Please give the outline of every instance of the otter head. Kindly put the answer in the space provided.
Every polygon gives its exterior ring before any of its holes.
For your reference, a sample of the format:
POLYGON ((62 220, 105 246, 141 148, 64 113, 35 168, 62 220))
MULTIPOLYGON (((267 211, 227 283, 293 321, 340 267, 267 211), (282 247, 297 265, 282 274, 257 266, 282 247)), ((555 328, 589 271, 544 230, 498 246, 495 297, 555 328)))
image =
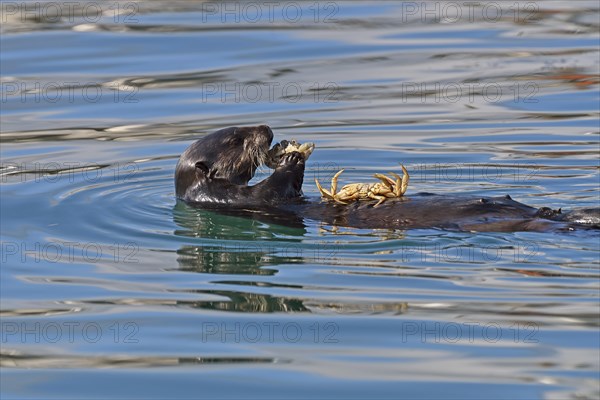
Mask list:
POLYGON ((188 190, 211 180, 217 179, 224 180, 237 185, 246 185, 253 176, 258 166, 265 161, 273 136, 272 130, 266 125, 252 127, 235 127, 223 129, 208 135, 198 140, 188 147, 181 156, 177 165, 175 176, 176 193, 178 197, 183 198, 188 190))

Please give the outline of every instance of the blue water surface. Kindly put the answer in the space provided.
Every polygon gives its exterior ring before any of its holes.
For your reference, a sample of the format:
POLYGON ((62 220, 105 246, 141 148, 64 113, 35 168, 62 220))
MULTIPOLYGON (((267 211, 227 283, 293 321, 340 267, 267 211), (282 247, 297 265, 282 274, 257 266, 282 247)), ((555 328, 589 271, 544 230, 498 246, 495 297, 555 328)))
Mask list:
MULTIPOLYGON (((464 9, 460 19, 445 15, 449 3, 436 2, 434 15, 415 2, 282 2, 253 22, 250 6, 266 7, 260 2, 147 1, 143 2, 84 2, 70 8, 57 2, 2 2, 1 49, 1 318, 1 399, 76 398, 381 399, 596 399, 600 396, 599 237, 598 232, 456 232, 437 229, 373 230, 332 226, 309 218, 296 227, 194 209, 175 200, 173 174, 179 156, 197 137, 227 126, 269 124, 277 140, 290 139, 317 144, 307 164, 304 194, 318 198, 314 177, 324 182, 343 167, 342 183, 371 181, 373 173, 397 170, 401 161, 412 174, 408 194, 424 191, 479 196, 506 195, 532 206, 569 209, 600 206, 599 14, 597 2, 481 2, 464 9), (60 19, 50 12, 60 6, 60 19)), ((269 176, 263 166, 252 183, 269 176)))

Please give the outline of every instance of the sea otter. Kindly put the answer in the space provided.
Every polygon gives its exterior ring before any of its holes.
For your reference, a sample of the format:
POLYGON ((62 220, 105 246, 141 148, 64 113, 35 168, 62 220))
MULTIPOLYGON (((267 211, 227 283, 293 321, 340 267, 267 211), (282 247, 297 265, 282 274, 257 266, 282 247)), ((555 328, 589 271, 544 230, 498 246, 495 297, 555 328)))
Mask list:
POLYGON ((187 148, 180 158, 176 168, 175 176, 176 196, 189 203, 212 204, 224 204, 241 207, 266 205, 284 200, 302 197, 302 187, 305 164, 304 156, 297 152, 285 154, 279 161, 270 177, 253 186, 246 185, 254 175, 257 167, 266 161, 267 153, 273 139, 273 132, 268 126, 263 125, 255 127, 235 127, 223 129, 201 138, 187 148))
POLYGON ((223 129, 203 137, 188 147, 179 159, 175 174, 176 195, 180 199, 195 206, 219 210, 223 212, 262 218, 280 223, 301 224, 304 219, 322 221, 331 225, 370 229, 438 228, 465 231, 532 231, 571 230, 575 228, 600 228, 600 209, 584 209, 565 213, 545 207, 539 209, 517 202, 509 196, 479 198, 422 193, 389 200, 377 207, 373 207, 373 202, 355 202, 345 205, 316 201, 303 197, 301 190, 305 171, 305 158, 302 153, 294 152, 285 154, 275 161, 268 160, 269 148, 273 140, 273 132, 267 125, 252 127, 235 127, 223 129), (253 186, 247 186, 258 166, 268 161, 275 169, 271 176, 253 186))

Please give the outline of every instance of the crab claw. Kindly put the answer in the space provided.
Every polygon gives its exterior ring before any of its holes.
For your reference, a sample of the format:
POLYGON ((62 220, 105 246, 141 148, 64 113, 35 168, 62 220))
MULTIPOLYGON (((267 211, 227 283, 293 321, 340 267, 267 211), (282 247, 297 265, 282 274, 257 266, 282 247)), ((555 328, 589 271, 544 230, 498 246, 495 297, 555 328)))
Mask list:
POLYGON ((331 192, 334 197, 337 193, 337 184, 339 176, 343 173, 345 169, 342 169, 336 173, 332 178, 331 183, 331 192))
POLYGON ((373 175, 373 176, 381 181, 389 190, 393 191, 394 186, 398 183, 396 182, 387 176, 384 175, 379 173, 377 173, 373 175))
POLYGON ((318 189, 322 196, 330 199, 334 200, 334 197, 331 192, 330 192, 323 188, 322 187, 318 180, 318 179, 315 178, 315 182, 318 189))
POLYGON ((322 196, 326 198, 334 201, 341 204, 349 204, 339 199, 337 192, 337 183, 339 176, 344 172, 344 168, 335 174, 332 178, 331 183, 331 187, 330 191, 328 191, 322 187, 317 179, 315 177, 315 182, 318 189, 322 195, 322 196))
POLYGON ((400 164, 403 172, 403 178, 401 179, 402 185, 401 184, 400 194, 403 195, 407 190, 410 177, 408 172, 404 165, 400 164))
POLYGON ((409 175, 405 167, 401 164, 400 164, 403 171, 403 177, 400 177, 397 173, 393 172, 389 172, 390 174, 396 178, 396 180, 394 183, 395 188, 394 193, 397 197, 401 197, 406 191, 408 186, 409 180, 409 175))

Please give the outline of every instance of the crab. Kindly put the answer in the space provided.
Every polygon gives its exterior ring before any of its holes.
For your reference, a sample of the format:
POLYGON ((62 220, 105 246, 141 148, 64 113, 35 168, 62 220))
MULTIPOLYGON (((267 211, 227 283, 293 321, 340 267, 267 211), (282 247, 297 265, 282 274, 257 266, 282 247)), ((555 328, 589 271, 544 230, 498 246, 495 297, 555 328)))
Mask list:
POLYGON ((277 166, 282 156, 288 153, 297 152, 302 153, 306 161, 312 153, 315 147, 315 144, 310 142, 301 144, 296 141, 292 139, 291 141, 284 140, 277 144, 271 149, 268 151, 267 156, 265 163, 269 168, 275 169, 277 166))
POLYGON ((403 178, 393 172, 389 172, 395 179, 395 180, 383 174, 374 174, 374 177, 380 180, 380 182, 372 183, 359 183, 349 184, 342 187, 338 193, 337 188, 337 181, 344 169, 341 170, 334 175, 331 181, 331 190, 323 189, 318 180, 314 179, 318 189, 323 197, 341 204, 347 204, 351 201, 364 200, 379 200, 373 207, 377 207, 389 198, 398 198, 403 196, 407 189, 409 181, 409 173, 402 164, 403 178))

